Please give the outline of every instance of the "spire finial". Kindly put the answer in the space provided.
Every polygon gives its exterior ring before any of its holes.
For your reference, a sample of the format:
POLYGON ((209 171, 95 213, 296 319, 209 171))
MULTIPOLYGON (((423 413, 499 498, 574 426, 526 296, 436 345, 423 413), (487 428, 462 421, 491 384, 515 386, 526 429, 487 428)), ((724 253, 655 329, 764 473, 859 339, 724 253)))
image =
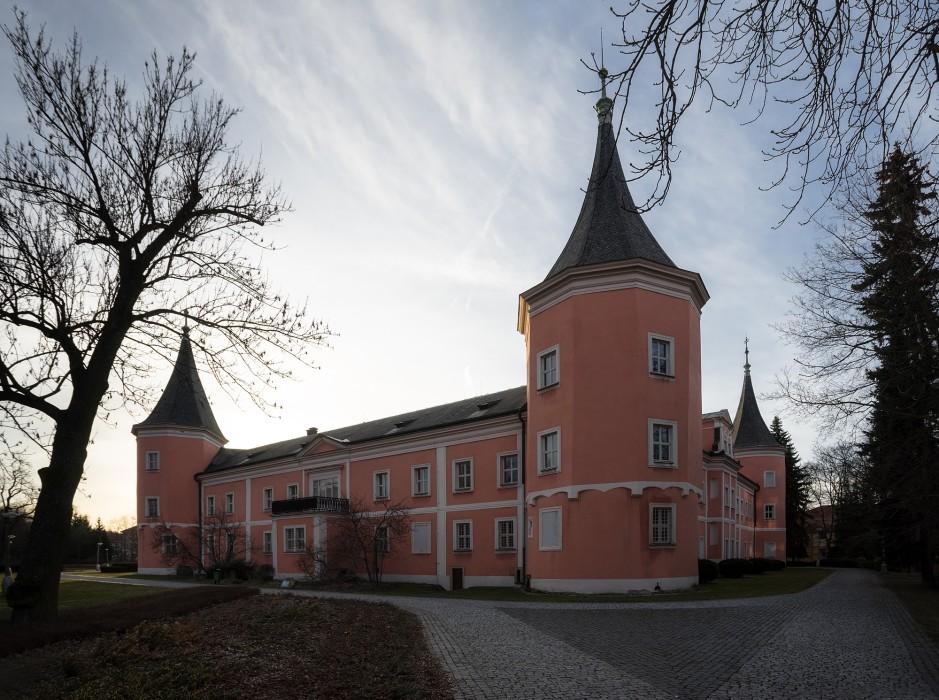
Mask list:
POLYGON ((597 102, 595 106, 600 124, 608 123, 612 123, 612 113, 613 101, 607 96, 607 81, 609 74, 604 64, 604 53, 602 27, 601 28, 601 60, 597 72, 601 82, 601 97, 597 102))
POLYGON ((745 372, 745 376, 749 376, 750 372, 749 355, 749 346, 748 348, 749 341, 748 337, 745 337, 745 363, 744 368, 745 372))
POLYGON ((190 331, 190 327, 188 323, 189 317, 188 310, 184 310, 184 318, 183 335, 188 337, 190 331))

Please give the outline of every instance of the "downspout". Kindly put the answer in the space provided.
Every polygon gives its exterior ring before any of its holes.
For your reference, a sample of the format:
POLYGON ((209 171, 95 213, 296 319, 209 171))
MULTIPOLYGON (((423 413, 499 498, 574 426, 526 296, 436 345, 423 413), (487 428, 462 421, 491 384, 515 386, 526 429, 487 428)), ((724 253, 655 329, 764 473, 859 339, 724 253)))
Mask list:
POLYGON ((520 481, 522 490, 523 522, 519 523, 520 527, 519 538, 521 542, 522 550, 522 568, 521 583, 527 590, 527 538, 528 530, 527 526, 528 518, 526 491, 526 457, 527 435, 527 423, 523 415, 527 407, 527 402, 523 406, 519 408, 517 416, 521 426, 521 445, 519 458, 520 468, 520 481))
POLYGON ((204 556, 203 545, 204 541, 203 530, 203 515, 202 510, 204 497, 203 490, 203 485, 197 473, 192 476, 196 481, 198 486, 197 491, 198 502, 197 509, 198 518, 197 522, 199 562, 199 569, 204 572, 204 556))

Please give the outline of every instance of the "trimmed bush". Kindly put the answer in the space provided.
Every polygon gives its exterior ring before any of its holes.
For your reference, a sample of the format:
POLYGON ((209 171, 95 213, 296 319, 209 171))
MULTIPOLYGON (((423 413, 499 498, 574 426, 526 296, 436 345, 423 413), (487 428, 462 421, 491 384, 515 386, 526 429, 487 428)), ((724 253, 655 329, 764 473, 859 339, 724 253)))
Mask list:
POLYGON ((718 565, 720 574, 723 578, 739 578, 745 575, 752 573, 752 566, 749 560, 736 558, 721 560, 718 565))
POLYGON ((770 560, 772 564, 772 571, 783 571, 786 567, 786 561, 778 559, 770 560))
POLYGON ((763 558, 753 558, 749 560, 753 574, 757 575, 771 570, 773 566, 770 560, 763 558))
POLYGON ((698 559, 698 566, 699 584, 702 584, 710 582, 716 579, 720 573, 719 568, 717 563, 709 559, 698 559))

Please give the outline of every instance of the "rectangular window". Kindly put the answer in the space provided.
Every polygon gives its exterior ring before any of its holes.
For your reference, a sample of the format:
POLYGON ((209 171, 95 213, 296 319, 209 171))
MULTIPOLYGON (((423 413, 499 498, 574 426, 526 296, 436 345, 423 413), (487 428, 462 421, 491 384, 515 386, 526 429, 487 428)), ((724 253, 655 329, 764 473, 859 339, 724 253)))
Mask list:
POLYGON ((164 534, 162 537, 162 554, 173 556, 177 554, 177 539, 175 535, 171 534, 164 534))
POLYGON ((272 532, 268 531, 263 533, 262 547, 264 554, 271 554, 273 550, 272 541, 272 532))
POLYGON ((471 491, 473 488, 473 469, 472 460, 458 460, 453 463, 454 476, 453 474, 454 491, 471 491))
POLYGON ((145 516, 148 518, 154 518, 159 517, 159 497, 145 497, 145 516))
POLYGON ((776 542, 764 542, 764 558, 770 559, 774 559, 776 556, 776 542))
POLYGON ((287 489, 287 498, 291 500, 297 499, 299 496, 299 484, 288 484, 287 489))
POLYGON ((538 465, 540 473, 559 471, 560 467, 560 432, 558 428, 547 431, 538 434, 538 465))
POLYGON ((518 484, 519 478, 519 468, 518 453, 499 455, 499 486, 513 486, 518 484))
POLYGON ((670 377, 674 376, 673 363, 673 351, 674 341, 671 337, 649 334, 649 368, 650 374, 661 376, 670 377))
POLYGON ((272 509, 273 493, 273 488, 264 488, 262 494, 263 511, 269 511, 272 509))
POLYGON ((670 421, 663 421, 649 420, 649 437, 650 465, 661 467, 675 467, 677 451, 677 423, 670 421))
POLYGON ((512 551, 516 550, 515 519, 496 519, 496 551, 512 551))
POLYGON ((428 496, 430 493, 430 470, 429 465, 420 465, 412 467, 412 496, 428 496))
POLYGON ((458 552, 468 552, 472 551, 472 521, 456 521, 454 524, 454 550, 458 552))
POLYGON ((374 500, 387 500, 390 496, 390 475, 388 471, 374 472, 374 500))
POLYGON ((560 550, 562 542, 561 531, 561 508, 548 508, 539 510, 539 550, 560 550))
POLYGON ((158 471, 160 464, 160 452, 146 452, 146 471, 158 471))
POLYGON ((206 512, 208 516, 214 516, 216 512, 215 507, 215 495, 207 496, 206 503, 206 512))
POLYGON ((431 554, 431 524, 427 522, 412 523, 412 553, 419 554, 431 554))
POLYGON ((538 390, 542 389, 552 387, 559 383, 558 346, 554 347, 537 354, 537 365, 538 371, 537 384, 538 390))
POLYGON ((299 527, 288 527, 284 528, 284 551, 290 553, 300 552, 304 550, 305 544, 305 527, 301 526, 299 527))
POLYGON ((675 528, 674 524, 675 512, 675 506, 672 504, 666 504, 660 505, 652 504, 650 507, 650 546, 671 546, 675 545, 675 528))
POLYGON ((775 520, 775 504, 764 504, 764 520, 775 520))
POLYGON ((388 554, 390 551, 389 533, 387 525, 379 525, 375 531, 375 548, 377 553, 384 554, 388 554))
POLYGON ((234 514, 234 498, 235 498, 233 493, 227 493, 225 497, 225 514, 234 514))
POLYGON ((339 478, 337 474, 332 476, 316 478, 311 481, 311 496, 327 498, 339 498, 339 478))
POLYGON ((764 488, 774 488, 776 485, 776 471, 764 471, 764 488))

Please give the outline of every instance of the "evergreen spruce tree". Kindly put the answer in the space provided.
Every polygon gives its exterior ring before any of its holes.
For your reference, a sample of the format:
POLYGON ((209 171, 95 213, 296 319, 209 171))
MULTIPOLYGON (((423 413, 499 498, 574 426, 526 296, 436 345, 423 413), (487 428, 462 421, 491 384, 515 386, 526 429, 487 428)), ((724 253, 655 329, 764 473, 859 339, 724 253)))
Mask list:
POLYGON ((801 465, 801 460, 792 442, 791 436, 783 427, 781 419, 776 415, 771 423, 770 430, 777 442, 785 448, 785 472, 786 494, 787 551, 791 560, 806 556, 808 537, 805 524, 805 520, 809 502, 809 477, 806 471, 801 465))
POLYGON ((939 374, 939 314, 937 310, 939 279, 936 257, 939 252, 939 236, 933 215, 936 196, 924 168, 915 157, 895 147, 877 174, 878 193, 865 214, 872 227, 871 257, 864 263, 861 279, 853 287, 861 296, 861 308, 870 323, 869 331, 875 340, 876 368, 870 371, 874 402, 862 451, 870 463, 871 484, 879 500, 881 531, 888 558, 895 561, 913 547, 925 584, 936 586, 934 569, 939 533, 939 450, 937 446, 937 398, 939 374))

